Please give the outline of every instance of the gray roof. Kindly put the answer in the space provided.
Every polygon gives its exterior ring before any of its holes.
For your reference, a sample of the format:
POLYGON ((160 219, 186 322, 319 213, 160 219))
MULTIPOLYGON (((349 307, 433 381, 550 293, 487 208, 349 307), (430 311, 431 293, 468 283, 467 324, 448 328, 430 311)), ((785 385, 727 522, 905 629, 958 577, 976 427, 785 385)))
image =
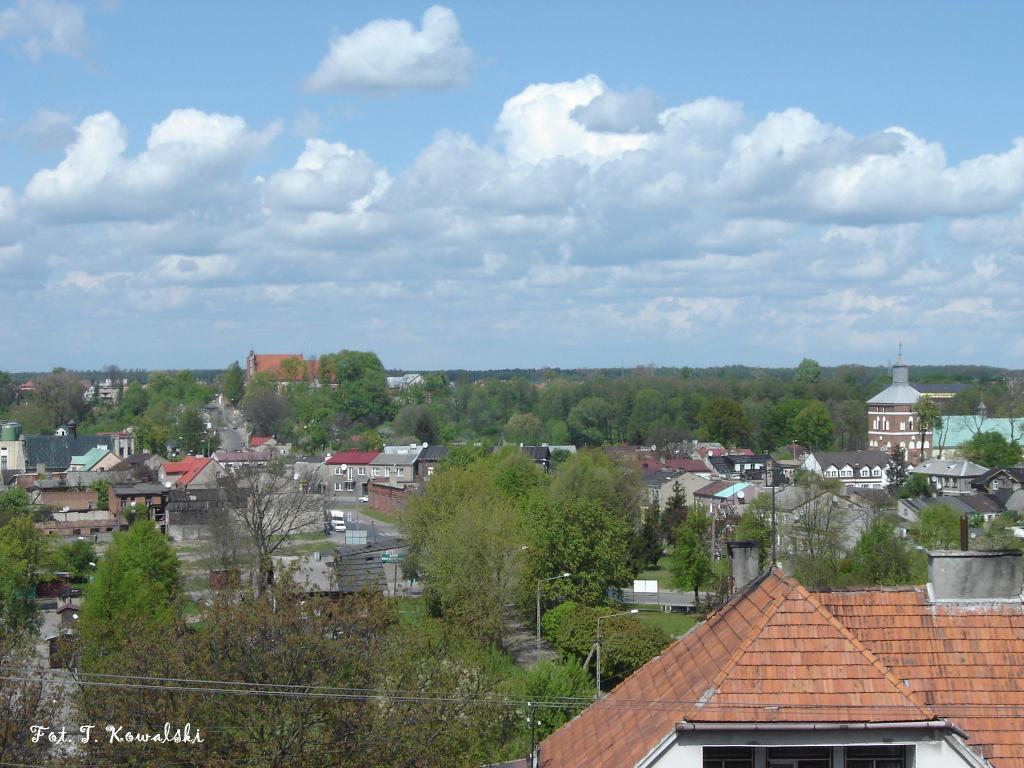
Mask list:
POLYGON ((873 467, 879 466, 884 468, 888 463, 889 457, 884 451, 872 450, 861 450, 859 451, 824 452, 814 452, 813 456, 823 470, 829 466, 841 467, 847 465, 853 468, 865 466, 873 467))
POLYGON ((921 395, 921 392, 912 385, 905 383, 899 384, 892 384, 884 390, 867 401, 868 405, 875 404, 915 404, 921 395))
POLYGON ((921 497, 903 500, 902 503, 919 515, 926 507, 940 504, 948 506, 961 514, 971 515, 978 514, 999 514, 1004 508, 998 499, 986 494, 976 494, 961 496, 942 496, 931 498, 921 497))
POLYGON ((421 461, 442 461, 448 457, 449 453, 449 448, 445 445, 429 445, 422 450, 419 457, 421 461))
POLYGON ((987 468, 964 459, 954 461, 946 459, 938 459, 932 458, 909 470, 913 474, 923 474, 927 476, 934 476, 964 478, 968 477, 973 478, 982 476, 989 471, 987 468))
POLYGON ((65 436, 49 435, 27 435, 23 437, 24 443, 26 469, 34 471, 38 464, 45 464, 47 471, 58 471, 65 470, 70 466, 72 457, 78 455, 83 455, 93 448, 100 446, 113 450, 114 437, 110 436, 92 435, 65 436))
POLYGON ((644 477, 644 483, 651 488, 658 488, 671 481, 684 475, 686 473, 681 470, 666 469, 654 472, 644 477))
POLYGON ((388 588, 381 558, 382 550, 371 546, 359 547, 340 546, 336 548, 334 562, 336 583, 336 590, 344 594, 357 592, 368 589, 382 593, 388 588))
POLYGON ((370 465, 377 466, 410 466, 415 464, 419 458, 419 452, 415 453, 408 453, 380 454, 370 461, 370 465))

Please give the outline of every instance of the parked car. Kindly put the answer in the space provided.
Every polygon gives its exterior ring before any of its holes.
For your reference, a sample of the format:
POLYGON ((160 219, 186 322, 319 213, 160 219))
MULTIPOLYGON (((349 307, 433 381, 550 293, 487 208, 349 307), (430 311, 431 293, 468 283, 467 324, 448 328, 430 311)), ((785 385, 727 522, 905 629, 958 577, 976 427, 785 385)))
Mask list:
POLYGON ((368 500, 368 496, 363 495, 365 496, 360 496, 358 500, 361 503, 368 503, 369 499, 368 500))

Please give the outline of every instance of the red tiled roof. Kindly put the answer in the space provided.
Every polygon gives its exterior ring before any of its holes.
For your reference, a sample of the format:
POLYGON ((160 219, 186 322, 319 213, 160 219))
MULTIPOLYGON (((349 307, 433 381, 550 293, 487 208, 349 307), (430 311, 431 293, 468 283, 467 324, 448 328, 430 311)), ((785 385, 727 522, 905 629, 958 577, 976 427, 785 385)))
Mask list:
POLYGON ((349 464, 356 465, 368 464, 381 453, 379 451, 342 451, 331 456, 326 460, 326 464, 331 465, 349 464))
POLYGON ((250 438, 249 443, 251 447, 256 448, 261 446, 274 438, 267 436, 254 436, 250 438))
POLYGON ((706 464, 702 461, 694 459, 682 458, 680 459, 668 459, 664 462, 666 468, 675 469, 679 469, 687 472, 696 473, 704 473, 710 471, 706 464))
POLYGON ((175 484, 182 487, 187 487, 206 466, 210 463, 211 459, 207 457, 188 457, 176 462, 168 462, 163 465, 163 469, 166 475, 181 475, 174 479, 175 484))
MULTIPOLYGON (((267 373, 275 378, 285 378, 280 366, 287 360, 297 360, 303 364, 310 378, 317 378, 319 374, 319 360, 305 360, 301 354, 253 354, 255 373, 267 373)), ((297 381, 301 381, 304 377, 299 376, 293 378, 297 381)))
POLYGON ((925 587, 819 593, 814 596, 898 677, 909 682, 909 689, 941 717, 948 718, 968 734, 968 744, 997 768, 1024 768, 1024 626, 1023 604, 929 605, 925 587))
MULTIPOLYGON (((852 605, 849 613, 872 625, 878 635, 878 648, 830 612, 826 595, 812 595, 793 578, 775 568, 624 681, 619 686, 541 743, 540 765, 546 768, 617 768, 635 765, 682 722, 793 722, 820 723, 925 722, 937 719, 926 697, 915 689, 913 668, 896 671, 886 666, 885 639, 902 635, 902 624, 894 614, 887 626, 878 626, 877 617, 864 616, 852 605), (910 689, 900 681, 911 678, 910 689)), ((1005 660, 1003 685, 1017 677, 1008 665, 1024 659, 1005 660)), ((916 632, 905 633, 909 652, 916 632)), ((940 718, 947 715, 943 708, 934 707, 940 718)), ((1019 724, 1013 722, 1014 736, 1020 733, 1019 724)))

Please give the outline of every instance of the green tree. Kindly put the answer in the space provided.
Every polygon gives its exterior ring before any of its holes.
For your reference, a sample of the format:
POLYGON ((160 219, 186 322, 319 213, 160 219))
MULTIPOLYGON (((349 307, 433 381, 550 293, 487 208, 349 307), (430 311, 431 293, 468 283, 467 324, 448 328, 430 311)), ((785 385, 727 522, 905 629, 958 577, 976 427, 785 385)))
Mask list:
POLYGON ((31 512, 32 507, 29 495, 24 489, 17 485, 5 491, 0 491, 0 527, 5 525, 16 516, 27 515, 31 512))
POLYGON ((178 416, 176 423, 177 436, 180 442, 180 450, 184 453, 199 454, 204 453, 207 443, 207 436, 204 421, 194 406, 186 406, 178 416))
POLYGON ((537 722, 536 737, 539 742, 577 715, 586 706, 583 702, 593 695, 592 681, 588 673, 576 659, 568 659, 559 663, 543 660, 527 671, 517 690, 518 697, 527 701, 565 701, 563 706, 543 706, 535 709, 534 716, 537 722))
POLYGON ((254 386, 250 385, 246 390, 241 406, 246 418, 250 423, 254 434, 270 436, 275 434, 283 426, 290 413, 290 408, 287 400, 273 389, 263 386, 254 386))
POLYGON ((403 406, 398 412, 392 424, 398 435, 411 435, 421 442, 436 443, 439 437, 440 431, 437 415, 429 405, 420 404, 403 406))
POLYGON ((232 361, 221 377, 221 391, 226 400, 232 404, 237 404, 241 399, 244 393, 244 375, 237 361, 232 361))
POLYGON ((906 483, 908 476, 908 465, 906 459, 905 449, 899 445, 895 445, 891 449, 886 471, 889 492, 894 494, 906 483))
POLYGON ((78 539, 61 544, 53 551, 51 562, 54 571, 65 571, 69 573, 73 582, 85 582, 93 572, 98 556, 92 542, 86 539, 78 539))
POLYGON ((815 360, 808 358, 804 358, 795 370, 795 380, 804 384, 816 384, 820 381, 822 373, 820 364, 815 360))
POLYGON ((921 511, 918 524, 912 531, 913 537, 918 544, 930 550, 958 549, 960 541, 960 526, 961 514, 945 503, 930 504, 921 511))
POLYGON ((675 536, 675 545, 670 556, 669 569, 676 587, 694 592, 695 606, 700 604, 699 589, 707 584, 711 578, 713 571, 710 536, 711 528, 711 518, 704 507, 698 504, 689 513, 677 530, 675 536))
POLYGON ((874 517, 844 562, 842 569, 848 583, 859 586, 923 584, 927 579, 927 566, 925 557, 900 536, 897 530, 897 520, 893 515, 882 514, 874 517))
POLYGON ((85 388, 77 376, 63 370, 55 370, 53 373, 37 381, 37 388, 34 398, 47 410, 51 429, 72 419, 80 419, 85 412, 87 407, 83 398, 85 388))
POLYGON ((759 569, 763 571, 771 563, 772 547, 772 523, 771 516, 772 502, 770 493, 760 493, 745 508, 733 533, 732 540, 737 541, 754 541, 758 542, 759 569))
POLYGON ((649 444, 651 441, 649 436, 653 428, 665 413, 666 405, 665 398, 657 389, 645 388, 637 391, 629 423, 628 437, 632 443, 639 444, 649 444))
POLYGON ((914 415, 920 440, 920 447, 919 462, 926 458, 925 441, 929 435, 940 429, 942 424, 941 412, 935 401, 927 395, 921 395, 914 405, 914 415))
POLYGON ((321 380, 338 386, 333 391, 338 405, 352 420, 366 426, 376 426, 390 417, 390 399, 388 395, 385 370, 377 355, 371 352, 344 350, 338 353, 321 356, 319 363, 321 380))
POLYGON ((128 531, 114 534, 112 543, 98 564, 92 581, 85 587, 79 627, 83 645, 82 665, 89 671, 120 671, 117 658, 133 641, 134 635, 158 630, 173 623, 176 611, 176 598, 180 564, 172 546, 150 520, 137 520, 128 531))
POLYGON ((898 498, 905 499, 934 496, 934 488, 926 475, 919 473, 911 473, 899 490, 898 494, 898 498))
POLYGON ((567 423, 571 439, 576 445, 584 445, 597 446, 601 445, 608 439, 610 432, 611 409, 607 401, 598 397, 589 397, 582 400, 572 407, 568 415, 567 423))
POLYGON ((701 440, 714 441, 730 447, 743 446, 751 442, 752 426, 739 403, 734 400, 723 398, 717 398, 706 402, 701 406, 697 419, 701 440))
POLYGON ((532 413, 518 413, 512 415, 506 423, 503 431, 505 440, 512 444, 537 445, 541 444, 545 437, 546 430, 539 417, 532 413))
POLYGON ((825 407, 820 401, 813 401, 799 412, 793 419, 793 436, 798 444, 806 447, 811 451, 820 450, 828 447, 832 443, 834 427, 825 407))
POLYGON ((1020 463, 1022 459, 1022 449, 1020 443, 1007 441, 1003 435, 997 432, 979 432, 961 446, 961 451, 966 458, 973 462, 989 468, 1008 467, 1020 463))

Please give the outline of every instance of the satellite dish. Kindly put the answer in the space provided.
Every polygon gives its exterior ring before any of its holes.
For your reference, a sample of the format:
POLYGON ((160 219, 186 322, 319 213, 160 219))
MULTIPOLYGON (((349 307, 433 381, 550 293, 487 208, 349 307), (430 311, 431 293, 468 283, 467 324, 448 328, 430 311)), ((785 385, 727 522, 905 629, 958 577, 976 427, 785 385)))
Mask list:
POLYGON ((72 616, 73 619, 76 620, 80 617, 79 616, 77 613, 73 613, 72 616))
POLYGON ((346 472, 348 468, 347 464, 344 464, 344 463, 340 465, 340 469, 342 472, 346 472))
POLYGON ((736 495, 738 499, 743 500, 744 498, 744 493, 743 491, 739 491, 736 495))

